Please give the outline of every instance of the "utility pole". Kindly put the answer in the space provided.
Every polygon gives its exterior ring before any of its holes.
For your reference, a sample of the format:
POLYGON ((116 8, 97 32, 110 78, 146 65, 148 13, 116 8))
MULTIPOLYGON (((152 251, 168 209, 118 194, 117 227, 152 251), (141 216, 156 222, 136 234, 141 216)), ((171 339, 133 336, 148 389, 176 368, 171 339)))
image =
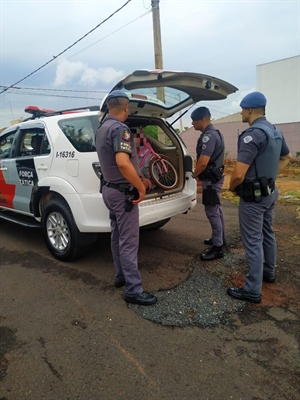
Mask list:
POLYGON ((161 0, 151 0, 152 5, 153 25, 154 42, 155 60, 155 68, 158 69, 163 69, 162 45, 161 38, 160 20, 159 5, 159 1, 161 0))
POLYGON ((10 108, 12 117, 13 121, 14 119, 14 117, 12 109, 11 102, 9 101, 10 108))
MULTIPOLYGON (((159 1, 161 0, 151 0, 153 20, 153 29, 154 41, 155 63, 155 68, 158 69, 163 69, 162 44, 161 37, 160 20, 159 5, 159 1)), ((157 98, 162 101, 165 102, 165 98, 164 89, 162 88, 157 88, 157 98)))
MULTIPOLYGON (((179 121, 180 125, 180 134, 184 133, 183 132, 183 125, 182 112, 180 111, 179 113, 180 117, 179 121)), ((181 97, 179 92, 178 94, 178 99, 180 103, 181 101, 181 97)))
MULTIPOLYGON (((154 41, 155 63, 155 68, 163 70, 163 66, 162 43, 161 36, 160 19, 159 4, 160 0, 151 0, 153 20, 153 29, 154 41)), ((165 103, 165 97, 164 88, 156 88, 157 99, 165 103)), ((183 125, 182 118, 180 118, 180 126, 181 134, 183 131, 183 125)), ((180 101, 180 93, 178 95, 180 101)))

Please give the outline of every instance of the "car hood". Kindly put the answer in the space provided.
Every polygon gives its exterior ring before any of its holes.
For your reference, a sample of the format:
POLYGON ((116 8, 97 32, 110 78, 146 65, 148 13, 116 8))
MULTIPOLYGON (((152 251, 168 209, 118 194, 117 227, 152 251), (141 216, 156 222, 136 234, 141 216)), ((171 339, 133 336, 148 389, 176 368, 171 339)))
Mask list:
MULTIPOLYGON (((130 114, 135 114, 142 116, 167 118, 189 106, 200 101, 220 100, 226 99, 228 95, 236 92, 238 88, 222 80, 215 77, 198 73, 157 70, 137 70, 124 78, 115 85, 111 91, 118 90, 124 91, 128 96, 130 100, 130 114)), ((105 97, 100 107, 102 113, 107 110, 105 97)))

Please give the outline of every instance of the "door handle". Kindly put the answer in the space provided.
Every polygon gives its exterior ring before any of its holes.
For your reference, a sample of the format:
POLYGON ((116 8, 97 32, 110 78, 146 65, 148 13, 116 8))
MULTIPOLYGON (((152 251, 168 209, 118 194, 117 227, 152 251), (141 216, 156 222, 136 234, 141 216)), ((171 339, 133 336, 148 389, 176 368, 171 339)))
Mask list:
POLYGON ((6 171, 9 169, 6 167, 0 167, 0 170, 2 171, 6 171))
POLYGON ((48 167, 44 165, 41 165, 36 168, 39 170, 47 170, 48 168, 48 167))

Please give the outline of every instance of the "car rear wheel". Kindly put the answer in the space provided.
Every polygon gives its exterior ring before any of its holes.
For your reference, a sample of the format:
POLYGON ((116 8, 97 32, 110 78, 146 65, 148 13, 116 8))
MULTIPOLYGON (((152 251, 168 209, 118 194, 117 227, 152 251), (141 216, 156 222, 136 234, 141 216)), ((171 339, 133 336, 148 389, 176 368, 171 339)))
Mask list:
POLYGON ((45 206, 43 210, 41 222, 44 237, 48 250, 58 259, 64 261, 70 261, 76 258, 79 254, 79 241, 80 233, 76 225, 72 214, 67 204, 61 199, 53 199, 45 206))

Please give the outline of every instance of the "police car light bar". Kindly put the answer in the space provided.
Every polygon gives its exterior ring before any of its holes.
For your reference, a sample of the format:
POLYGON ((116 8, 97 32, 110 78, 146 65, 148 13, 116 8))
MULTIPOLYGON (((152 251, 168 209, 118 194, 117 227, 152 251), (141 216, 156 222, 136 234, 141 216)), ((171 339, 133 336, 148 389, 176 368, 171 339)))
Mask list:
POLYGON ((54 110, 49 110, 37 107, 38 106, 27 106, 24 111, 27 113, 32 114, 34 116, 42 116, 46 115, 50 113, 54 113, 56 111, 54 110))
POLYGON ((91 111, 99 111, 99 106, 92 106, 81 108, 77 108, 62 110, 58 111, 45 109, 35 106, 27 106, 24 111, 30 114, 32 114, 32 119, 40 117, 51 116, 65 114, 82 112, 91 111))

